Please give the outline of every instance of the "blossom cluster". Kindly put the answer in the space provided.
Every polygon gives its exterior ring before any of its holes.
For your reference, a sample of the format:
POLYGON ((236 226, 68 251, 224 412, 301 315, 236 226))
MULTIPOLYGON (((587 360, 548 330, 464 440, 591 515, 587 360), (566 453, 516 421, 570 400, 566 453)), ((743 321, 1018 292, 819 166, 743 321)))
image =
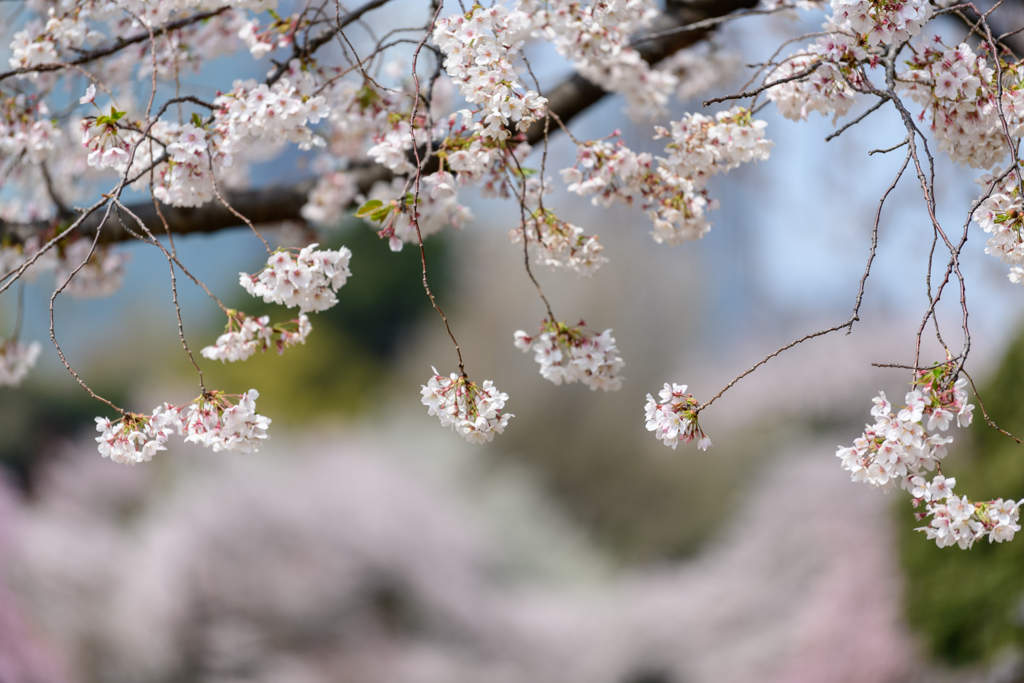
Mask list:
POLYGON ((656 400, 651 394, 647 394, 647 403, 645 407, 646 430, 655 432, 656 438, 674 450, 680 442, 690 443, 694 438, 698 438, 698 448, 705 450, 712 445, 710 440, 701 429, 697 416, 699 404, 687 390, 687 385, 672 384, 666 383, 659 393, 660 401, 656 400))
POLYGON ((532 27, 529 15, 519 9, 509 10, 500 4, 485 8, 476 5, 469 12, 438 19, 433 30, 433 40, 445 55, 444 68, 469 103, 479 106, 482 118, 475 129, 486 138, 507 139, 511 134, 507 127, 514 122, 518 130, 526 130, 532 122, 544 116, 546 111, 546 99, 521 85, 513 61, 532 27))
POLYGON ((464 375, 453 373, 448 378, 439 374, 434 368, 434 374, 422 388, 422 403, 427 406, 429 415, 437 415, 442 425, 450 427, 470 443, 484 443, 493 440, 494 435, 503 433, 509 419, 515 415, 502 411, 509 396, 497 390, 489 379, 479 386, 464 375))
POLYGON ((295 34, 299 27, 299 20, 297 16, 289 19, 276 18, 266 27, 260 28, 260 22, 256 19, 252 19, 243 23, 237 33, 238 38, 246 45, 254 59, 259 59, 276 48, 283 48, 293 44, 295 34))
POLYGON ((876 423, 866 426, 863 436, 856 439, 852 447, 841 447, 836 454, 854 481, 867 483, 887 491, 900 482, 905 489, 909 483, 907 477, 920 476, 926 471, 934 470, 946 453, 946 446, 953 438, 940 435, 953 423, 965 426, 971 423, 973 407, 968 401, 965 378, 948 386, 949 365, 941 365, 934 369, 918 373, 911 391, 905 395, 906 406, 894 414, 892 405, 882 391, 874 400, 871 411, 876 423))
POLYGON ((258 351, 265 352, 272 347, 281 355, 286 347, 298 344, 304 344, 312 328, 307 315, 301 314, 298 319, 270 326, 270 316, 252 317, 236 311, 229 311, 228 316, 227 331, 218 337, 214 345, 205 347, 200 351, 203 357, 224 362, 244 361, 258 351))
POLYGON ((765 121, 754 119, 746 109, 735 107, 729 110, 716 114, 714 118, 699 114, 686 114, 682 120, 671 122, 671 132, 659 127, 656 138, 670 138, 671 142, 666 145, 667 158, 659 159, 662 167, 675 176, 688 178, 697 190, 703 189, 708 178, 718 173, 724 173, 752 161, 767 160, 774 143, 764 137, 765 121))
MULTIPOLYGON (((435 137, 440 139, 438 154, 445 166, 462 185, 481 183, 480 195, 487 197, 508 197, 515 194, 508 183, 509 177, 522 178, 525 171, 524 166, 532 148, 520 133, 507 140, 498 140, 483 135, 475 130, 476 125, 469 110, 463 110, 447 117, 446 126, 439 125, 435 137)), ((528 177, 525 184, 532 186, 538 179, 528 177)))
POLYGON ((650 25, 657 12, 655 3, 650 0, 599 0, 590 3, 568 0, 549 2, 538 0, 520 0, 516 9, 530 16, 534 35, 541 35, 552 42, 558 52, 571 60, 579 73, 608 91, 623 95, 627 103, 627 113, 635 120, 646 120, 663 115, 670 95, 680 82, 671 71, 652 68, 630 44, 632 36, 650 25))
POLYGON ((608 206, 616 202, 630 204, 638 198, 654 226, 652 236, 656 242, 674 245, 703 237, 711 227, 704 211, 717 207, 717 202, 706 195, 705 186, 708 177, 734 168, 741 163, 767 159, 773 143, 764 138, 764 122, 754 119, 746 109, 734 107, 711 118, 697 114, 689 114, 681 121, 672 123, 672 130, 658 129, 660 137, 672 138, 665 149, 669 156, 654 160, 650 154, 632 152, 620 142, 616 146, 600 140, 585 143, 578 148, 577 163, 561 172, 569 190, 583 196, 592 195, 594 204, 608 206))
POLYGON ((955 478, 947 478, 939 474, 928 483, 922 476, 910 477, 910 489, 915 507, 923 502, 927 505, 924 513, 917 513, 918 519, 932 518, 928 525, 917 529, 926 533, 928 539, 934 540, 940 548, 956 544, 962 549, 968 549, 976 541, 988 536, 989 543, 1011 541, 1019 528, 1019 507, 1024 501, 1018 501, 998 499, 984 502, 971 502, 967 497, 954 495, 955 478))
POLYGON ((189 123, 182 125, 160 121, 150 130, 155 139, 165 142, 163 149, 142 143, 136 151, 137 167, 145 168, 165 151, 170 160, 157 166, 154 175, 154 196, 164 203, 172 206, 191 207, 200 206, 214 199, 214 176, 234 163, 226 145, 217 143, 223 140, 215 133, 211 136, 204 127, 189 123))
POLYGON ((563 269, 571 270, 583 276, 590 276, 602 265, 608 262, 607 258, 601 255, 603 248, 597 237, 584 235, 583 228, 561 220, 551 210, 539 209, 530 215, 524 223, 510 231, 509 238, 514 245, 520 243, 525 239, 537 262, 556 270, 563 269))
POLYGON ((987 233, 991 235, 986 244, 985 252, 994 255, 1011 267, 1008 277, 1014 283, 1024 285, 1024 204, 1021 199, 1019 188, 1020 179, 1017 172, 1010 170, 1000 181, 1001 171, 997 167, 992 174, 984 176, 976 180, 978 184, 991 190, 972 215, 973 220, 987 233))
MULTIPOLYGON (((138 141, 138 133, 126 123, 120 123, 120 119, 125 116, 125 112, 119 111, 112 106, 109 113, 86 117, 81 122, 82 135, 81 140, 82 147, 88 151, 87 164, 98 170, 110 168, 118 172, 123 171, 129 161, 132 144, 138 141)), ((95 89, 91 86, 82 100, 95 96, 95 89)))
POLYGON ((826 35, 818 38, 803 52, 788 56, 769 76, 769 82, 785 81, 767 90, 767 98, 775 103, 780 113, 786 118, 793 120, 803 120, 813 111, 826 115, 832 114, 836 117, 845 115, 855 102, 855 87, 860 88, 865 82, 863 72, 858 64, 868 56, 860 37, 838 27, 830 21, 825 23, 826 35), (800 74, 808 74, 800 79, 800 74))
POLYGON ((50 7, 45 24, 35 20, 29 22, 23 30, 16 32, 9 46, 11 56, 8 61, 11 68, 16 69, 27 68, 59 61, 61 52, 69 52, 81 49, 102 36, 89 28, 86 20, 91 14, 88 9, 70 12, 63 16, 58 16, 56 8, 50 7))
POLYGON ((309 194, 307 203, 301 208, 301 215, 305 220, 324 226, 337 226, 346 215, 346 210, 358 193, 358 187, 349 173, 339 170, 326 170, 318 175, 316 184, 309 194))
POLYGON ((942 475, 940 463, 946 454, 946 447, 954 438, 941 435, 954 423, 964 428, 971 423, 974 406, 968 402, 967 379, 952 380, 953 363, 946 363, 931 369, 917 372, 911 390, 905 396, 906 405, 896 411, 883 392, 873 399, 871 414, 875 419, 855 441, 852 447, 839 447, 836 454, 855 482, 864 482, 887 491, 898 485, 910 492, 915 507, 926 502, 926 512, 917 514, 917 519, 932 518, 928 526, 919 528, 940 547, 956 544, 968 549, 975 541, 989 534, 989 542, 1010 540, 1020 528, 1017 524, 1019 502, 1000 500, 973 502, 952 492, 956 480, 942 475), (926 473, 937 469, 939 473, 929 481, 926 473))
POLYGON ((917 35, 923 26, 932 16, 931 4, 926 0, 886 0, 882 2, 869 0, 831 0, 831 5, 834 12, 833 20, 840 25, 848 26, 859 35, 863 35, 870 46, 882 44, 889 45, 902 43, 917 35))
POLYGON ((471 210, 458 202, 454 179, 451 174, 443 171, 423 176, 420 181, 421 186, 417 208, 417 224, 413 223, 411 215, 413 197, 404 178, 395 178, 390 181, 377 181, 365 198, 371 202, 379 202, 390 209, 382 219, 383 223, 379 233, 382 238, 388 239, 390 249, 396 252, 401 250, 405 244, 417 244, 420 238, 436 233, 446 227, 460 229, 474 218, 471 210), (419 235, 415 228, 418 223, 419 235))
POLYGON ((33 341, 27 345, 20 343, 15 339, 0 340, 0 386, 19 386, 28 373, 35 365, 41 350, 39 342, 33 341))
POLYGON ((225 450, 246 453, 258 450, 259 442, 267 437, 266 430, 271 420, 255 412, 255 402, 259 395, 254 388, 244 394, 235 396, 217 392, 207 392, 185 406, 160 405, 149 415, 126 413, 118 420, 96 417, 96 428, 101 434, 96 440, 101 455, 121 464, 135 464, 151 460, 157 452, 166 450, 166 444, 172 432, 176 430, 188 442, 197 443, 217 451, 225 450))
POLYGON ((49 117, 50 112, 45 102, 29 97, 22 93, 11 96, 0 92, 0 155, 12 159, 24 154, 30 163, 39 163, 47 159, 56 147, 56 143, 62 132, 49 117))
MULTIPOLYGON (((216 107, 212 121, 206 124, 196 115, 191 122, 180 124, 161 120, 152 124, 144 141, 140 126, 130 121, 125 112, 111 108, 110 113, 85 117, 82 122, 82 145, 88 152, 88 164, 98 169, 109 168, 119 172, 124 171, 134 146, 133 171, 141 172, 160 160, 154 171, 154 196, 168 205, 190 207, 200 206, 214 199, 215 178, 233 165, 235 155, 256 140, 274 145, 287 140, 305 149, 326 144, 308 126, 317 123, 327 115, 327 99, 312 92, 318 87, 312 76, 301 72, 295 76, 282 78, 271 86, 250 81, 235 81, 232 91, 218 96, 213 103, 216 107)), ((91 86, 81 102, 93 103, 95 88, 91 86)), ((138 182, 148 183, 148 174, 138 182)))
POLYGON ((268 258, 266 267, 254 275, 240 272, 240 283, 251 295, 262 298, 266 303, 279 303, 291 307, 299 307, 301 313, 326 310, 337 303, 336 293, 346 282, 351 273, 349 266, 351 251, 344 246, 337 250, 317 250, 315 243, 301 249, 295 257, 287 249, 278 249, 268 258))
POLYGON ((624 364, 610 329, 598 334, 582 329, 582 322, 577 326, 571 326, 561 322, 543 320, 538 335, 531 336, 521 329, 514 333, 515 346, 524 352, 535 351, 535 361, 540 365, 540 374, 555 384, 581 382, 594 390, 615 391, 621 388, 622 379, 618 374, 624 364))
MULTIPOLYGON (((956 162, 976 168, 988 168, 1001 161, 1007 154, 1006 142, 999 113, 995 72, 985 57, 978 55, 964 42, 953 48, 946 48, 939 39, 932 38, 913 46, 913 56, 908 62, 908 68, 898 74, 899 84, 911 99, 923 106, 932 120, 932 129, 940 151, 944 151, 956 162)), ((1001 104, 1013 135, 1020 135, 1021 117, 1024 113, 1024 88, 1021 84, 1024 69, 1004 65, 1004 84, 1001 104)))

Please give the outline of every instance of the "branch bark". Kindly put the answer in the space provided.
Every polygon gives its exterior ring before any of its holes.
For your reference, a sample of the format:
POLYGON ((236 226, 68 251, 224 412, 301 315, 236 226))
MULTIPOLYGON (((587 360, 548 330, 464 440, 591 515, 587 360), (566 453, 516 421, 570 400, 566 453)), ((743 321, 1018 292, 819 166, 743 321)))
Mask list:
MULTIPOLYGON (((266 224, 291 220, 301 220, 301 208, 306 202, 308 192, 315 183, 315 179, 308 178, 291 184, 247 190, 224 192, 224 199, 254 224, 266 224)), ((162 206, 161 210, 173 234, 209 233, 240 226, 239 218, 219 202, 211 202, 199 208, 182 208, 162 206)), ((602 88, 579 75, 573 75, 546 93, 549 109, 566 123, 598 102, 609 93, 602 88)), ((661 32, 756 6, 756 0, 714 0, 710 2, 668 3, 668 13, 661 15, 653 30, 661 32)), ((705 38, 714 29, 698 29, 692 31, 673 33, 657 40, 645 42, 639 52, 644 60, 653 64, 705 38)), ((151 200, 127 206, 157 235, 164 234, 164 229, 151 200)), ((361 191, 366 193, 374 183, 392 177, 386 168, 375 165, 352 172, 361 191)), ((132 238, 112 216, 103 228, 100 243, 120 242, 132 238)), ((46 223, 17 226, 0 221, 0 238, 7 234, 24 236, 27 232, 44 230, 52 224, 46 223)), ((543 123, 537 122, 528 130, 527 139, 534 146, 544 139, 543 123)), ((94 215, 81 224, 81 232, 86 235, 94 234, 99 227, 100 215, 94 215)), ((363 7, 368 9, 384 3, 372 2, 363 7)))

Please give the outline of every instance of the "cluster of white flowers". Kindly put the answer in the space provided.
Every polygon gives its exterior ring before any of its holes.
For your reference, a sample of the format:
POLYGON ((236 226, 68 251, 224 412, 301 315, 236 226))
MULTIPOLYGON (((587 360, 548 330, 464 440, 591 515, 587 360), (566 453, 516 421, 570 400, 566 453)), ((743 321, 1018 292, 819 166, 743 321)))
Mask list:
MULTIPOLYGON (((932 129, 940 151, 944 151, 956 162, 976 168, 988 168, 1001 161, 1008 153, 997 106, 997 91, 993 69, 984 57, 976 55, 965 42, 952 49, 946 48, 939 39, 931 38, 913 46, 913 56, 906 69, 897 74, 900 86, 911 98, 923 106, 932 119, 932 129)), ((1012 135, 1021 136, 1021 118, 1024 113, 1024 88, 1021 84, 1024 69, 1008 66, 1005 71, 1002 105, 1012 135)))
POLYGON ((165 23, 174 17, 184 15, 192 11, 208 11, 230 6, 237 10, 250 10, 256 13, 277 9, 277 0, 119 0, 112 2, 108 0, 79 0, 76 4, 91 6, 97 18, 122 21, 126 13, 132 18, 130 26, 139 26, 136 17, 148 26, 155 26, 165 23))
POLYGON ((318 175, 317 183, 308 195, 308 202, 301 208, 301 216, 308 221, 324 226, 337 226, 346 215, 346 210, 358 193, 358 187, 349 173, 342 171, 324 171, 318 175))
MULTIPOLYGON (((463 110, 449 116, 447 120, 447 130, 439 130, 437 137, 441 139, 438 153, 445 162, 446 167, 453 172, 461 184, 482 183, 481 194, 486 197, 506 197, 512 195, 506 183, 508 176, 517 177, 532 149, 528 143, 515 140, 508 142, 486 137, 473 130, 474 123, 471 112, 463 110)), ((527 182, 532 183, 536 178, 529 178, 527 182)))
POLYGON ((251 295, 262 298, 266 303, 279 303, 290 307, 299 307, 301 313, 326 310, 337 303, 336 291, 344 285, 351 273, 349 266, 351 251, 345 246, 336 251, 315 249, 319 245, 315 243, 301 249, 295 257, 287 250, 279 249, 268 258, 266 266, 255 275, 240 272, 240 283, 251 295))
POLYGON ((238 38, 246 45, 254 59, 260 59, 274 49, 286 47, 292 44, 297 27, 293 25, 293 21, 276 20, 267 27, 261 30, 260 23, 257 19, 252 19, 243 23, 237 33, 238 38))
MULTIPOLYGON (((214 183, 213 174, 232 164, 231 156, 208 135, 206 130, 191 123, 182 125, 160 121, 153 126, 151 133, 154 138, 163 142, 163 149, 143 143, 138 148, 135 156, 137 168, 145 168, 165 151, 171 159, 155 168, 153 195, 162 202, 171 206, 194 207, 200 206, 214 199, 214 183)), ((139 180, 147 183, 148 176, 139 180)))
MULTIPOLYGON (((111 107, 110 114, 86 117, 81 122, 82 133, 81 144, 88 152, 87 163, 98 170, 109 168, 119 172, 123 171, 129 160, 129 151, 133 142, 137 141, 138 135, 135 131, 126 129, 119 121, 126 114, 111 107)), ((85 96, 95 95, 94 86, 90 86, 90 93, 85 96)))
POLYGON ((474 127, 484 137, 504 139, 512 135, 507 127, 514 122, 518 130, 526 130, 532 122, 545 116, 547 100, 521 84, 512 63, 531 29, 531 20, 527 13, 517 9, 510 11, 500 4, 484 9, 477 4, 466 15, 458 14, 438 19, 433 30, 433 40, 445 54, 444 67, 468 102, 480 107, 481 119, 474 127))
POLYGON ((8 60, 11 67, 15 69, 22 68, 29 68, 58 61, 57 46, 51 37, 43 33, 42 26, 39 22, 33 21, 24 29, 15 34, 9 46, 12 55, 8 60), (38 35, 41 39, 37 40, 38 35))
POLYGON ((26 346, 13 339, 0 341, 0 386, 19 386, 29 372, 35 365, 41 350, 39 342, 33 341, 26 346))
POLYGON ((699 425, 697 414, 699 404, 687 390, 687 385, 665 383, 664 388, 659 392, 660 402, 647 393, 647 403, 645 407, 646 430, 655 432, 656 438, 674 450, 680 442, 690 443, 694 438, 698 438, 698 449, 707 450, 712 444, 699 425))
POLYGON ((988 536, 989 543, 1010 541, 1019 530, 1019 507, 1024 501, 1018 501, 998 499, 984 502, 972 502, 965 496, 958 496, 953 493, 956 478, 947 478, 939 474, 929 482, 920 476, 911 477, 909 486, 915 507, 923 502, 927 505, 924 513, 916 513, 917 519, 932 518, 928 526, 917 528, 940 547, 950 546, 956 544, 962 549, 969 549, 974 542, 988 536))
POLYGON ((231 92, 218 96, 213 103, 218 106, 213 124, 230 146, 246 141, 263 140, 274 142, 285 140, 297 144, 300 149, 307 150, 325 144, 324 140, 311 131, 307 125, 315 124, 328 115, 327 101, 325 97, 313 94, 318 85, 308 73, 300 72, 301 76, 294 79, 283 77, 271 86, 253 81, 235 81, 231 92))
POLYGON ((9 48, 11 55, 8 62, 12 69, 28 68, 60 61, 60 52, 68 52, 85 48, 103 36, 89 27, 87 20, 91 15, 90 8, 74 8, 63 16, 58 16, 56 8, 50 6, 45 24, 35 20, 29 22, 24 29, 15 33, 9 48))
POLYGON ((981 203, 972 215, 973 220, 987 233, 991 235, 986 244, 985 252, 994 255, 1011 267, 1008 277, 1014 283, 1024 285, 1024 204, 1021 200, 1019 189, 1019 178, 1017 172, 1011 171, 999 182, 998 178, 1002 173, 998 167, 990 174, 986 174, 975 181, 987 190, 992 187, 991 193, 981 203))
POLYGON ((698 239, 707 233, 711 225, 705 216, 705 210, 717 208, 717 202, 708 197, 704 187, 709 176, 735 168, 742 162, 767 159, 773 143, 764 138, 764 122, 752 118, 746 109, 734 107, 711 118, 695 114, 687 115, 683 121, 672 123, 672 133, 659 128, 659 137, 671 137, 672 141, 666 146, 667 158, 658 157, 656 168, 650 154, 635 154, 620 142, 614 146, 604 141, 587 142, 579 147, 576 165, 561 172, 569 190, 582 196, 593 194, 595 204, 608 206, 615 202, 631 204, 637 197, 654 225, 652 236, 656 242, 674 245, 698 239))
POLYGON ((244 361, 258 351, 265 352, 272 347, 281 355, 286 347, 298 344, 304 344, 308 335, 312 330, 312 326, 307 315, 301 314, 297 319, 271 326, 269 316, 253 317, 237 311, 229 311, 228 316, 227 331, 217 339, 215 345, 205 347, 200 351, 203 357, 224 362, 244 361))
POLYGON ((266 430, 271 420, 255 412, 255 400, 260 396, 254 388, 242 395, 232 396, 219 392, 208 392, 185 406, 160 405, 150 416, 129 413, 115 421, 100 417, 96 417, 97 429, 101 434, 96 440, 101 455, 121 464, 135 464, 151 460, 158 451, 166 450, 166 444, 174 429, 189 442, 197 443, 217 451, 225 450, 246 453, 258 450, 260 441, 267 438, 266 430))
POLYGON ((590 276, 602 265, 608 262, 607 258, 601 255, 603 248, 597 237, 584 235, 582 228, 561 220, 551 211, 538 209, 527 219, 526 223, 510 231, 509 238, 513 244, 521 243, 525 237, 528 241, 528 245, 537 262, 556 270, 563 269, 572 270, 583 276, 590 276))
POLYGON ((23 154, 31 163, 39 163, 47 159, 56 147, 57 140, 63 133, 49 117, 49 109, 44 102, 27 98, 24 94, 9 96, 0 92, 0 155, 9 158, 17 158, 23 154))
MULTIPOLYGON (((443 171, 421 177, 418 210, 418 224, 422 237, 437 233, 445 227, 460 229, 473 218, 472 211, 457 201, 456 186, 452 174, 443 171)), ((419 237, 410 215, 412 200, 411 190, 403 178, 396 178, 391 181, 377 181, 364 199, 371 201, 375 200, 391 208, 380 231, 380 237, 388 239, 391 251, 401 251, 405 244, 418 244, 419 237)))
POLYGON ((525 352, 534 350, 536 362, 540 365, 540 374, 555 384, 581 382, 593 390, 616 391, 622 387, 622 379, 618 374, 624 364, 610 329, 598 334, 582 329, 582 325, 573 327, 563 323, 543 320, 539 335, 531 336, 521 329, 514 333, 515 346, 525 352))
POLYGON ((508 395, 497 390, 489 379, 480 386, 453 372, 449 378, 439 375, 435 367, 434 374, 422 389, 422 403, 427 406, 429 415, 437 415, 442 425, 451 427, 470 443, 490 442, 495 435, 503 432, 512 414, 502 412, 508 395))
POLYGON ((915 507, 925 501, 927 511, 916 514, 919 520, 932 516, 929 526, 918 528, 941 547, 957 544, 962 548, 968 548, 977 540, 988 534, 990 542, 1010 540, 1020 528, 1017 524, 1019 503, 1000 499, 978 503, 953 494, 955 479, 941 475, 940 461, 946 456, 946 447, 954 438, 941 435, 954 423, 964 428, 971 423, 974 406, 968 402, 967 379, 952 380, 952 362, 917 373, 912 388, 905 396, 906 405, 896 412, 882 391, 874 400, 871 413, 875 420, 854 443, 852 447, 839 447, 836 454, 855 482, 864 482, 887 491, 899 484, 911 494, 915 507), (926 473, 937 468, 940 472, 929 483, 926 473))
POLYGON ((182 417, 180 429, 186 441, 212 448, 215 452, 223 450, 246 453, 258 450, 259 441, 267 438, 266 430, 272 420, 255 412, 255 400, 260 396, 254 388, 238 397, 237 403, 232 403, 225 394, 214 393, 199 397, 189 405, 188 413, 182 417))
POLYGON ((166 450, 166 443, 174 428, 181 429, 180 417, 176 411, 165 404, 155 408, 151 416, 136 414, 127 414, 120 419, 115 421, 100 417, 95 418, 97 431, 102 433, 97 439, 100 455, 120 464, 136 464, 151 460, 157 452, 166 450))
POLYGON ((670 138, 671 142, 666 145, 667 158, 660 159, 662 167, 673 175, 689 179, 697 190, 702 190, 711 176, 731 170, 751 161, 767 160, 774 143, 764 137, 765 121, 753 119, 748 110, 738 107, 720 112, 713 118, 699 114, 686 114, 682 120, 671 122, 671 132, 659 127, 656 138, 670 138))
POLYGON ((792 120, 803 120, 813 111, 826 115, 832 114, 836 117, 845 115, 855 102, 855 92, 852 86, 859 87, 864 84, 863 74, 858 65, 868 55, 859 36, 851 34, 848 29, 839 28, 829 21, 824 26, 827 34, 819 38, 804 52, 789 56, 769 74, 768 82, 780 81, 810 71, 808 76, 789 81, 770 88, 767 92, 768 99, 774 102, 782 116, 792 120))
POLYGON ((836 454, 854 482, 864 482, 887 491, 902 482, 905 489, 909 483, 908 477, 922 475, 925 470, 932 471, 946 454, 946 445, 954 439, 934 432, 935 428, 945 432, 953 421, 965 426, 971 422, 973 406, 967 402, 966 380, 960 380, 949 390, 934 383, 922 384, 906 394, 907 405, 894 415, 892 406, 883 392, 873 400, 874 404, 871 413, 877 422, 866 426, 864 434, 854 441, 853 447, 841 447, 836 454))
POLYGON ((860 35, 863 35, 870 46, 896 44, 902 43, 917 35, 923 26, 932 17, 932 9, 928 0, 830 0, 834 14, 833 21, 842 26, 848 26, 860 35))
POLYGON ((552 41, 559 53, 570 59, 579 73, 594 83, 600 83, 604 89, 624 96, 628 106, 627 112, 634 120, 647 120, 664 115, 669 97, 680 81, 670 70, 654 70, 630 44, 632 36, 649 25, 658 12, 652 0, 597 0, 589 4, 573 0, 557 0, 553 2, 537 0, 520 0, 517 9, 530 17, 535 34, 552 41))
MULTIPOLYGON (((328 149, 334 158, 358 158, 366 152, 367 140, 377 138, 394 124, 395 119, 408 121, 412 98, 401 90, 384 89, 368 81, 361 83, 338 79, 330 82, 324 92, 330 103, 328 149)), ((379 144, 379 140, 375 140, 373 144, 379 144)))

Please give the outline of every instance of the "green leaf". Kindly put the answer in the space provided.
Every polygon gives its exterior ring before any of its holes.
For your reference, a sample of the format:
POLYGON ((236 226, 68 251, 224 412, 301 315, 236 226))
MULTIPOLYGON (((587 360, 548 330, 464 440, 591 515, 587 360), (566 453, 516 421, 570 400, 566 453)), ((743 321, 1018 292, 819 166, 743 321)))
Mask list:
POLYGON ((355 216, 361 218, 366 216, 383 205, 382 201, 374 199, 375 200, 370 200, 365 203, 356 211, 355 216))
POLYGON ((193 113, 191 119, 192 122, 195 127, 201 128, 203 124, 202 125, 202 120, 198 113, 193 113))
POLYGON ((391 213, 392 207, 390 206, 385 206, 372 214, 369 219, 374 222, 380 222, 387 218, 387 216, 391 213))

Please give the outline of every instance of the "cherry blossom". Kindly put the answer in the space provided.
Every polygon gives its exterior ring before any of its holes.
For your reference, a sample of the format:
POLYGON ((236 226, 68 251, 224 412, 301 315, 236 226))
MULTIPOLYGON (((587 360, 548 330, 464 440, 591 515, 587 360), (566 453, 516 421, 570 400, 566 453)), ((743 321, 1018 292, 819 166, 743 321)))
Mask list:
POLYGON ((988 534, 990 542, 1010 541, 1021 526, 1017 525, 1019 502, 1000 500, 973 502, 952 492, 957 480, 938 473, 928 482, 925 473, 939 468, 947 446, 954 439, 936 433, 946 431, 953 424, 963 427, 971 425, 973 406, 968 401, 965 379, 952 380, 952 362, 917 372, 912 389, 905 396, 906 405, 894 414, 894 407, 882 392, 874 399, 871 413, 875 420, 855 442, 852 447, 840 447, 836 454, 855 482, 864 482, 887 491, 898 485, 911 493, 915 507, 925 502, 926 512, 916 514, 919 520, 931 517, 929 524, 918 529, 942 547, 956 544, 965 549, 988 534))
POLYGON ((967 497, 954 495, 955 480, 938 475, 929 483, 919 476, 913 478, 913 501, 915 506, 925 503, 926 511, 919 514, 919 519, 931 518, 928 525, 917 529, 924 532, 929 540, 934 540, 939 547, 957 545, 962 549, 969 549, 974 542, 988 536, 988 543, 1010 541, 1019 530, 1019 508, 1023 501, 997 499, 983 502, 971 502, 967 497))
POLYGON ((525 237, 536 261, 555 270, 562 269, 572 270, 583 276, 590 276, 609 260, 600 254, 604 250, 596 236, 585 236, 583 228, 560 220, 552 211, 538 209, 519 227, 509 232, 509 239, 514 244, 521 243, 525 237))
POLYGON ((648 153, 635 154, 620 142, 614 145, 604 141, 590 141, 578 148, 576 165, 561 172, 569 190, 583 196, 592 195, 595 205, 609 206, 616 202, 630 204, 637 198, 654 225, 652 236, 656 242, 674 245, 702 238, 711 227, 704 213, 718 204, 706 194, 705 185, 710 176, 733 169, 742 163, 767 159, 773 143, 764 137, 765 122, 754 119, 743 107, 717 113, 714 118, 690 113, 680 121, 672 123, 672 129, 656 128, 658 138, 671 138, 665 149, 668 156, 655 159, 648 153))
POLYGON ((287 250, 277 250, 268 258, 266 267, 254 275, 240 272, 240 283, 251 295, 262 298, 266 303, 280 303, 290 307, 299 307, 301 313, 325 310, 337 303, 336 293, 346 282, 351 273, 349 266, 352 252, 343 246, 338 250, 317 250, 315 243, 301 249, 295 257, 287 250))
POLYGON ((301 314, 298 319, 270 326, 270 316, 253 317, 237 311, 229 311, 228 316, 227 331, 219 337, 214 345, 205 347, 200 351, 203 357, 224 362, 244 361, 258 351, 265 352, 272 347, 281 355, 285 348, 297 344, 304 344, 308 335, 313 329, 306 314, 301 314))
POLYGON ((647 394, 647 403, 645 407, 646 425, 647 430, 655 432, 656 438, 674 450, 680 442, 690 443, 694 438, 698 438, 698 448, 705 451, 712 445, 710 440, 701 429, 697 417, 698 402, 687 391, 687 385, 673 384, 666 383, 659 393, 660 401, 656 400, 651 394, 647 394))
POLYGON ((19 386, 29 372, 35 365, 41 350, 39 342, 33 341, 27 345, 19 343, 16 339, 0 340, 0 386, 19 386))
POLYGON ((502 411, 509 396, 497 390, 489 379, 479 386, 463 375, 452 373, 449 378, 441 375, 434 368, 434 374, 422 388, 422 403, 427 406, 429 415, 437 415, 442 425, 453 429, 470 443, 482 443, 492 441, 495 434, 502 434, 509 419, 515 415, 502 411))
POLYGON ((96 429, 102 434, 96 438, 101 455, 121 464, 136 464, 151 460, 157 452, 165 450, 168 439, 174 430, 184 437, 186 442, 198 443, 215 451, 227 450, 246 453, 258 450, 260 442, 267 438, 266 430, 272 420, 255 412, 255 402, 259 395, 254 388, 241 395, 230 395, 218 391, 206 392, 187 405, 177 406, 166 404, 157 407, 150 416, 125 412, 118 420, 96 417, 96 429))
POLYGON ((515 346, 524 352, 535 351, 535 361, 540 365, 540 374, 554 384, 582 382, 593 390, 615 391, 621 388, 622 379, 618 374, 624 364, 610 330, 606 330, 599 335, 583 329, 581 324, 575 327, 559 322, 543 320, 539 335, 530 336, 520 329, 514 333, 515 346))
POLYGON ((444 68, 469 103, 478 105, 481 118, 475 125, 475 129, 485 137, 503 139, 511 136, 506 126, 513 122, 518 130, 525 130, 531 123, 544 115, 546 100, 536 92, 523 87, 512 64, 531 26, 530 13, 517 9, 510 11, 500 4, 487 9, 476 5, 465 15, 457 14, 436 21, 432 38, 445 54, 444 68))

